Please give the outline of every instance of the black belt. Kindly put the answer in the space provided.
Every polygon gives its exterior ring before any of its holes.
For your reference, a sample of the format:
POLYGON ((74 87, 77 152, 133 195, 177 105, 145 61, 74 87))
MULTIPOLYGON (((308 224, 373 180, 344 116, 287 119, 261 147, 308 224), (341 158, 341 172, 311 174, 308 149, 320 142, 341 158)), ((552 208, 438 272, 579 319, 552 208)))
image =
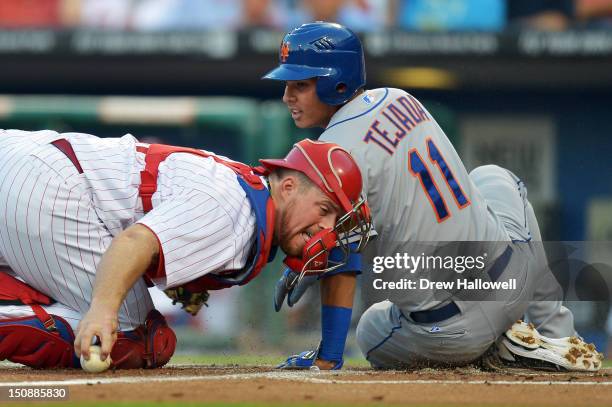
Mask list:
MULTIPOLYGON (((460 310, 456 303, 452 301, 440 308, 424 311, 416 311, 409 314, 413 321, 420 323, 435 323, 440 322, 460 313, 460 310)), ((505 269, 509 262, 512 254, 512 249, 509 245, 504 252, 498 258, 493 265, 488 271, 488 275, 493 282, 497 281, 505 269)))
POLYGON ((65 139, 59 139, 50 143, 55 146, 59 150, 71 161, 79 173, 79 174, 83 174, 83 170, 70 143, 65 139))

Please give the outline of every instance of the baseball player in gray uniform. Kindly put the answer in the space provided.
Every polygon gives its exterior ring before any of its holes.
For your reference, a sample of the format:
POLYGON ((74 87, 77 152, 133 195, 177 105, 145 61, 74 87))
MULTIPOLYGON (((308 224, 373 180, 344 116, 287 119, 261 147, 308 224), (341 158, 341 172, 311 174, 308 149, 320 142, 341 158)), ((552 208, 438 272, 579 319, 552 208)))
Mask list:
MULTIPOLYGON (((441 363, 455 365, 478 361, 497 342, 497 353, 502 359, 513 362, 538 360, 572 370, 597 370, 600 365, 599 354, 575 335, 572 313, 561 304, 559 286, 548 270, 538 225, 524 183, 510 171, 494 165, 478 167, 469 174, 451 143, 433 117, 415 97, 400 89, 386 88, 366 90, 364 54, 358 36, 340 24, 317 22, 303 25, 288 33, 280 44, 280 65, 263 77, 285 82, 283 100, 298 128, 325 128, 319 139, 337 143, 351 152, 364 175, 363 188, 370 206, 377 236, 366 248, 361 260, 350 261, 344 269, 321 277, 322 301, 322 340, 318 350, 293 356, 279 367, 337 369, 342 366, 344 346, 349 327, 357 274, 360 268, 370 271, 378 260, 405 254, 434 255, 443 242, 481 242, 480 252, 488 254, 483 272, 489 282, 514 280, 517 287, 489 300, 475 300, 461 291, 428 287, 408 290, 387 290, 382 293, 384 300, 373 305, 361 316, 356 332, 357 343, 372 366, 379 368, 441 363), (526 314, 530 324, 516 322, 526 314)), ((304 287, 287 284, 293 279, 292 271, 286 271, 277 286, 275 302, 278 311, 286 295, 291 306, 304 292, 304 287)), ((417 281, 419 273, 399 275, 417 281)))

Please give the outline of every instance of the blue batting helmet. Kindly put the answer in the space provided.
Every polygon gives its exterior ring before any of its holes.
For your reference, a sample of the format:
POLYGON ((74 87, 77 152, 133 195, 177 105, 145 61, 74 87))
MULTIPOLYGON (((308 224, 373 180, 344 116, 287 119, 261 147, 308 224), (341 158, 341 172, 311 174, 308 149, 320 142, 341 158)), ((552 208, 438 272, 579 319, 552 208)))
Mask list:
POLYGON ((279 66, 265 75, 262 79, 283 80, 301 80, 318 77, 317 86, 317 95, 322 102, 331 105, 337 105, 344 104, 353 97, 357 90, 365 86, 366 75, 363 49, 359 38, 349 29, 339 24, 324 22, 316 22, 303 25, 286 34, 281 44, 279 56, 280 62, 279 66))

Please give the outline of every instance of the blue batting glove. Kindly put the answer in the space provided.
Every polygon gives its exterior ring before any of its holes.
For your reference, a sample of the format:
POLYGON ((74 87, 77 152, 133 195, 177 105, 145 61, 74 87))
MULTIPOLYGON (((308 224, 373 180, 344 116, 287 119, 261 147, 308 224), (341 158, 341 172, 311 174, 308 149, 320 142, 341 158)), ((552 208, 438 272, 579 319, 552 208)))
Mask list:
MULTIPOLYGON (((289 357, 286 361, 278 365, 276 368, 286 370, 320 370, 314 363, 317 359, 318 354, 318 350, 312 350, 303 352, 298 355, 293 355, 289 357)), ((335 366, 330 370, 338 370, 342 368, 343 364, 343 360, 336 362, 335 366)))
POLYGON ((281 278, 276 283, 274 294, 274 308, 276 312, 280 311, 286 296, 288 306, 291 307, 299 301, 309 287, 315 283, 318 279, 318 275, 310 275, 304 276, 300 282, 294 285, 294 281, 299 277, 299 273, 293 272, 290 268, 286 268, 281 278))
POLYGON ((303 352, 298 355, 293 355, 289 357, 286 361, 278 365, 277 368, 282 369, 293 370, 291 369, 299 370, 303 370, 316 369, 314 363, 317 353, 316 351, 312 350, 303 352))

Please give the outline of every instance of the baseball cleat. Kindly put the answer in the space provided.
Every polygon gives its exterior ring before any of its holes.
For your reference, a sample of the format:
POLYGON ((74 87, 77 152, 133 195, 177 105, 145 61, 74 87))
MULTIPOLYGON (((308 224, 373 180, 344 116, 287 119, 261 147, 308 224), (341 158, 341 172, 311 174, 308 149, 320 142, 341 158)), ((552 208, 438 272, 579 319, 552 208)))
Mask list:
POLYGON ((560 338, 549 338, 542 335, 531 325, 518 320, 502 337, 497 345, 499 357, 503 360, 538 369, 548 369, 555 368, 559 370, 596 372, 601 368, 603 355, 597 351, 594 345, 585 343, 581 338, 575 336, 560 338))
POLYGON ((539 335, 533 324, 530 323, 528 324, 520 320, 513 324, 511 328, 506 331, 505 336, 516 345, 524 347, 530 349, 537 349, 542 345, 542 341, 540 340, 539 335))

